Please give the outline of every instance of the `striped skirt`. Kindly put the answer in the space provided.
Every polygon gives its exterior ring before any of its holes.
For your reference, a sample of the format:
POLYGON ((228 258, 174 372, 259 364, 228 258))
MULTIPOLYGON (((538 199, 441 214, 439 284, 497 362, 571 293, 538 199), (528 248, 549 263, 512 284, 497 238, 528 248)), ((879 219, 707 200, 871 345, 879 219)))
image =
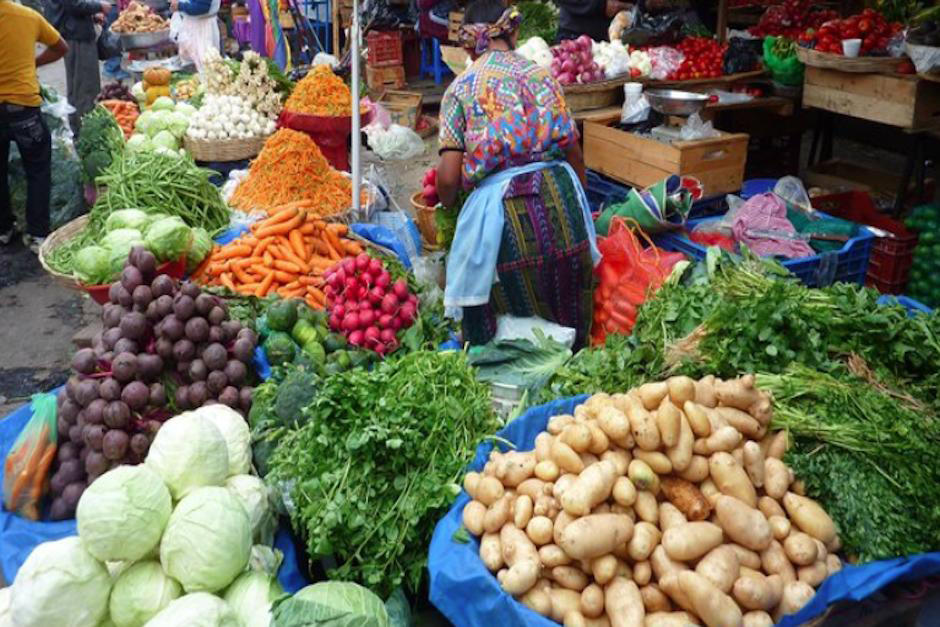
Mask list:
POLYGON ((497 265, 498 282, 493 285, 488 304, 463 308, 463 340, 475 345, 488 343, 495 335, 497 315, 506 314, 521 317, 536 316, 576 330, 576 349, 587 344, 592 320, 594 274, 587 232, 576 186, 564 168, 558 166, 515 177, 510 183, 504 196, 503 205, 505 218, 497 265))

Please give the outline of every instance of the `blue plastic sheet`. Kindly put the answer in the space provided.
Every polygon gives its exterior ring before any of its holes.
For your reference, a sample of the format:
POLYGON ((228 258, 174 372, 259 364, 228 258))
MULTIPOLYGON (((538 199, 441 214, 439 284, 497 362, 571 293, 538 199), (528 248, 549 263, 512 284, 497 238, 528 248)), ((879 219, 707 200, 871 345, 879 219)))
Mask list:
MULTIPOLYGON (((537 614, 502 591, 495 577, 483 565, 478 556, 479 542, 473 536, 467 544, 452 539, 462 525, 462 509, 470 500, 466 492, 461 492, 453 506, 435 528, 429 551, 430 601, 457 627, 475 627, 479 625, 558 627, 556 623, 537 614)), ((823 614, 830 605, 842 601, 860 601, 891 583, 914 580, 940 573, 940 553, 930 553, 855 566, 848 565, 825 581, 809 604, 796 614, 784 617, 778 627, 796 627, 823 614)), ((536 436, 545 429, 549 418, 558 414, 571 414, 576 406, 584 401, 586 396, 559 400, 532 408, 497 434, 523 451, 533 449, 536 436)), ((493 446, 491 441, 478 446, 475 458, 468 470, 481 471, 493 446)))
MULTIPOLYGON (((401 263, 409 270, 412 266, 405 244, 388 228, 376 224, 356 223, 350 225, 350 229, 356 234, 378 245, 392 250, 396 255, 401 263)), ((420 242, 417 250, 420 250, 420 242)))

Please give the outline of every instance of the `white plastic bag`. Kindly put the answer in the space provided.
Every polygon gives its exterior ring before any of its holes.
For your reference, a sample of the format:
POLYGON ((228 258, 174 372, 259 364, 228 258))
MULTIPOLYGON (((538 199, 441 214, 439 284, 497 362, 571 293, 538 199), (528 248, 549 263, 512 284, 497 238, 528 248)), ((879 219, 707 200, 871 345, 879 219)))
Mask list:
POLYGON ((169 21, 169 39, 175 43, 178 42, 182 27, 183 19, 182 13, 174 12, 169 21))
POLYGON ((692 113, 680 129, 680 138, 685 141, 715 137, 719 135, 718 131, 714 129, 711 121, 703 122, 698 113, 692 113))
POLYGON ((334 71, 340 67, 340 62, 338 58, 330 54, 322 52, 318 52, 315 56, 312 62, 312 66, 325 65, 329 65, 334 71))
POLYGON ((425 153, 425 145, 423 139, 413 130, 397 124, 393 124, 386 130, 365 128, 370 148, 382 159, 391 160, 409 160, 425 153))
POLYGON ((638 93, 634 91, 636 83, 627 83, 624 87, 625 99, 621 115, 621 123, 626 124, 634 124, 646 121, 649 115, 650 107, 649 103, 645 95, 641 91, 638 93))
POLYGON ((936 69, 940 69, 940 47, 926 46, 907 43, 905 47, 907 53, 914 65, 918 73, 930 73, 936 69))
POLYGON ((210 49, 220 50, 220 34, 216 16, 214 14, 205 16, 183 16, 178 39, 179 56, 183 59, 194 63, 197 70, 201 72, 203 61, 210 49))
POLYGON ((508 340, 527 340, 534 343, 539 342, 533 331, 538 328, 544 335, 564 345, 570 349, 573 345, 576 337, 576 329, 562 326, 539 317, 519 317, 504 315, 497 317, 497 328, 494 340, 496 342, 508 340))

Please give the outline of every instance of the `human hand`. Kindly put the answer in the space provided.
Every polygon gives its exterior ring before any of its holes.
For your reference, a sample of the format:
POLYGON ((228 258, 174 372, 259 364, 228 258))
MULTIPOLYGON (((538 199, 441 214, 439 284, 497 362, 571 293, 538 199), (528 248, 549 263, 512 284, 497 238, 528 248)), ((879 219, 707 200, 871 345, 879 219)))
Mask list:
POLYGON ((110 13, 112 7, 111 3, 105 0, 106 1, 101 1, 100 4, 102 14, 107 15, 110 13))
POLYGON ((631 8, 632 4, 616 0, 607 0, 605 13, 607 17, 611 18, 622 11, 631 8))

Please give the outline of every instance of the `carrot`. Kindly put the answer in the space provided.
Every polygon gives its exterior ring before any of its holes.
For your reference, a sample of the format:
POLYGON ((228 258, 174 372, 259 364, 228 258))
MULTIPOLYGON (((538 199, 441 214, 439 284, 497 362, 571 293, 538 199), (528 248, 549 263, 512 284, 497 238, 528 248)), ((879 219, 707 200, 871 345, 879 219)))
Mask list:
POLYGON ((311 265, 315 268, 322 270, 326 270, 336 265, 336 261, 322 257, 314 256, 311 260, 311 265))
POLYGON ((273 275, 276 280, 281 283, 288 283, 296 279, 296 274, 284 271, 278 270, 274 270, 273 275))
POLYGON ((293 230, 288 235, 288 239, 292 249, 295 254, 302 259, 306 258, 306 252, 303 240, 303 237, 299 230, 293 230))
POLYGON ((272 216, 254 224, 258 226, 259 230, 271 227, 296 218, 299 212, 297 208, 288 206, 270 215, 272 216))
POLYGON ((232 264, 232 272, 239 283, 244 284, 252 282, 252 278, 244 269, 240 263, 232 264))
POLYGON ((329 255, 331 259, 337 260, 341 259, 340 251, 344 250, 344 249, 337 235, 328 229, 323 231, 324 239, 329 247, 329 255))
POLYGON ((302 235, 310 235, 315 234, 316 230, 313 224, 308 222, 303 225, 298 229, 302 235))
POLYGON ((255 292, 255 296, 259 298, 266 296, 271 287, 275 277, 274 271, 270 271, 272 272, 267 273, 255 292))
POLYGON ((291 290, 284 288, 283 287, 279 293, 283 298, 293 298, 302 296, 306 294, 306 288, 299 288, 291 290))
POLYGON ((348 225, 341 223, 331 223, 326 225, 326 229, 340 237, 345 236, 348 232, 348 225))
POLYGON ((220 280, 223 286, 234 292, 235 288, 231 273, 229 272, 225 272, 220 275, 220 280))
POLYGON ((290 262, 294 264, 299 268, 300 272, 309 273, 310 267, 308 263, 296 255, 288 248, 284 250, 285 254, 285 260, 290 262))
POLYGON ((258 229, 256 233, 259 238, 274 235, 282 235, 288 233, 301 225, 304 219, 304 214, 298 211, 296 215, 286 221, 258 229))
POLYGON ((324 240, 317 238, 312 238, 311 243, 313 246, 315 255, 316 254, 325 256, 329 257, 329 246, 324 240))
MULTIPOLYGON (((14 482, 10 495, 9 502, 11 506, 16 507, 22 492, 26 487, 28 481, 35 474, 46 447, 45 440, 42 433, 48 434, 48 428, 44 425, 40 436, 37 438, 35 446, 25 466, 14 482)), ((49 447, 54 451, 56 447, 50 444, 49 447)))
POLYGON ((324 293, 316 287, 309 285, 306 288, 306 292, 313 297, 316 301, 322 305, 326 305, 326 297, 324 293))
POLYGON ((32 478, 32 485, 30 495, 30 502, 37 503, 41 496, 42 487, 49 468, 56 453, 56 446, 51 445, 47 447, 40 460, 37 470, 32 478))
POLYGON ((280 245, 276 244, 272 244, 268 249, 272 255, 276 259, 287 260, 286 256, 280 245))
POLYGON ((317 230, 321 231, 326 229, 327 228, 327 224, 324 220, 320 219, 316 219, 318 220, 314 220, 313 224, 314 224, 317 230))
POLYGON ((217 262, 211 264, 208 268, 208 273, 213 276, 219 276, 224 272, 228 270, 229 264, 226 262, 217 262))
POLYGON ((287 261, 278 260, 274 262, 274 268, 295 274, 299 274, 301 272, 301 268, 295 263, 287 261))
POLYGON ((317 277, 307 275, 299 277, 299 283, 303 285, 314 286, 318 286, 322 284, 323 280, 317 277))
POLYGON ((269 267, 269 268, 273 266, 273 261, 274 261, 273 257, 271 253, 265 250, 263 257, 263 262, 264 266, 269 267))
POLYGON ((236 244, 222 247, 215 257, 216 261, 230 259, 240 257, 246 257, 252 255, 252 247, 245 245, 236 244))
POLYGON ((273 237, 266 238, 260 239, 255 249, 252 253, 252 256, 262 256, 267 249, 269 245, 275 241, 273 237))
POLYGON ((363 252, 363 247, 359 243, 352 240, 343 239, 341 242, 345 249, 346 254, 352 256, 357 256, 363 252))

